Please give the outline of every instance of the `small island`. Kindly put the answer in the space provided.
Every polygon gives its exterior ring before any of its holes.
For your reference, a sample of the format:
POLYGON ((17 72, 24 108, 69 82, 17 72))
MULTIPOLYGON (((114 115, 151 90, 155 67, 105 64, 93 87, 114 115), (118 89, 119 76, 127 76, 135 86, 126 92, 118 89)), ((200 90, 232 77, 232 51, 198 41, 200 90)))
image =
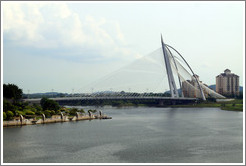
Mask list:
POLYGON ((13 84, 4 84, 4 88, 3 113, 3 127, 16 126, 28 125, 41 124, 61 122, 65 122, 82 120, 103 119, 112 119, 112 118, 102 113, 102 111, 94 110, 90 109, 86 111, 82 109, 62 107, 55 101, 44 97, 41 100, 40 104, 30 104, 26 102, 21 101, 22 95, 22 90, 17 86, 13 84))

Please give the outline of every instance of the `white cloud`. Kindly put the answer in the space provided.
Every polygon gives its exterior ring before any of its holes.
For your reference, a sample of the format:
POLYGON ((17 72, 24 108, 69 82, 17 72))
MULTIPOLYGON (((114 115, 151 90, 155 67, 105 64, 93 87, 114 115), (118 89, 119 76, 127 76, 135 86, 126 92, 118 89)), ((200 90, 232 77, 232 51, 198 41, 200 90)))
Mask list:
POLYGON ((39 28, 39 25, 43 23, 43 19, 39 11, 38 10, 37 6, 33 5, 28 5, 26 13, 23 12, 24 9, 18 4, 13 4, 15 3, 8 4, 4 3, 3 8, 3 27, 4 35, 6 34, 9 39, 12 40, 16 41, 23 40, 37 41, 42 40, 42 36, 38 33, 37 32, 39 28))
POLYGON ((125 39, 118 22, 113 20, 108 20, 105 18, 96 18, 89 15, 85 16, 81 16, 69 9, 69 7, 64 3, 55 4, 49 3, 3 3, 3 26, 4 38, 13 42, 18 45, 22 45, 40 48, 79 48, 77 49, 85 48, 91 50, 95 49, 100 52, 100 56, 106 57, 117 56, 122 58, 131 57, 135 55, 132 51, 124 46, 126 43, 125 39))

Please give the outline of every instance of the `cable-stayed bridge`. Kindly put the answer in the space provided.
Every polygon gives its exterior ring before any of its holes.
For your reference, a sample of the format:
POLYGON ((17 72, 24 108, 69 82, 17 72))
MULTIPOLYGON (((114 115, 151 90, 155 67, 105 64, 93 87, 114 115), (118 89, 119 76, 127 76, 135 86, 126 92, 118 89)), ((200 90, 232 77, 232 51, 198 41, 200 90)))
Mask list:
MULTIPOLYGON (((68 104, 71 102, 76 101, 85 102, 99 100, 97 101, 108 100, 150 100, 155 101, 161 105, 167 102, 173 104, 178 104, 194 102, 199 99, 204 100, 209 97, 216 98, 226 98, 211 89, 205 84, 200 81, 198 75, 194 73, 191 67, 181 54, 176 49, 169 45, 164 43, 162 36, 161 37, 161 48, 160 48, 127 66, 116 71, 111 74, 100 79, 80 89, 83 92, 74 95, 58 98, 51 98, 61 104, 68 104)), ((29 102, 39 103, 41 99, 24 99, 29 102)))

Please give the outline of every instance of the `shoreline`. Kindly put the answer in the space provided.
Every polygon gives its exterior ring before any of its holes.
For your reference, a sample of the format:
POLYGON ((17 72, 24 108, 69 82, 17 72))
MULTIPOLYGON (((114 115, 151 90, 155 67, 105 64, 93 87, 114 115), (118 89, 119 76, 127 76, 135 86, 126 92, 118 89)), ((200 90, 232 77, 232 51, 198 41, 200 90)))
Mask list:
MULTIPOLYGON (((106 115, 96 115, 90 114, 92 115, 79 115, 71 117, 72 116, 64 116, 54 115, 56 116, 50 118, 40 119, 36 120, 36 118, 30 119, 23 119, 23 121, 19 120, 3 121, 3 127, 10 127, 30 125, 46 124, 51 123, 59 123, 75 121, 87 120, 102 119, 111 119, 113 118, 106 115)), ((235 105, 229 104, 232 106, 228 106, 228 103, 225 103, 225 105, 222 105, 222 103, 199 103, 201 104, 197 104, 189 105, 191 104, 185 105, 173 105, 159 106, 157 107, 170 108, 220 108, 220 110, 227 111, 239 112, 243 112, 243 104, 239 104, 240 107, 236 107, 235 105)), ((142 105, 144 104, 138 105, 126 105, 128 104, 119 106, 120 107, 145 107, 152 107, 154 106, 142 105)))
POLYGON ((204 104, 202 105, 196 104, 198 105, 175 105, 170 107, 175 108, 220 108, 222 110, 230 111, 243 112, 243 107, 241 108, 234 106, 221 106, 221 103, 220 105, 216 104, 206 104, 208 105, 204 104))
POLYGON ((37 119, 24 119, 23 121, 19 120, 5 121, 3 121, 3 127, 14 127, 30 125, 46 124, 51 123, 58 123, 69 122, 85 120, 103 119, 111 119, 113 118, 106 115, 100 115, 102 116, 97 115, 93 115, 89 116, 90 115, 81 116, 81 115, 79 116, 75 116, 71 117, 67 116, 62 116, 59 118, 56 117, 36 120, 37 119))

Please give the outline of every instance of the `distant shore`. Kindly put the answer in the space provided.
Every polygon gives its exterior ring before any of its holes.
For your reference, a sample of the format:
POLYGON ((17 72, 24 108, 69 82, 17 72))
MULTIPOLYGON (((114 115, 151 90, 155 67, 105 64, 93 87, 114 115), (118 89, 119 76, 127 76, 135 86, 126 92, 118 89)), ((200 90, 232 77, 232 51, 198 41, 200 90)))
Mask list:
POLYGON ((242 112, 243 110, 243 100, 235 99, 235 100, 223 102, 204 102, 195 104, 181 105, 172 105, 171 107, 175 108, 176 107, 184 107, 188 108, 197 107, 201 108, 202 107, 218 107, 222 109, 220 110, 234 111, 238 111, 242 112))
POLYGON ((220 108, 222 110, 232 111, 236 111, 243 112, 243 108, 240 106, 232 107, 234 106, 229 106, 223 107, 210 104, 212 105, 210 105, 208 104, 204 106, 198 105, 175 105, 170 107, 175 108, 183 108, 181 107, 186 108, 208 108, 206 107, 214 108, 212 107, 216 108, 220 108))

